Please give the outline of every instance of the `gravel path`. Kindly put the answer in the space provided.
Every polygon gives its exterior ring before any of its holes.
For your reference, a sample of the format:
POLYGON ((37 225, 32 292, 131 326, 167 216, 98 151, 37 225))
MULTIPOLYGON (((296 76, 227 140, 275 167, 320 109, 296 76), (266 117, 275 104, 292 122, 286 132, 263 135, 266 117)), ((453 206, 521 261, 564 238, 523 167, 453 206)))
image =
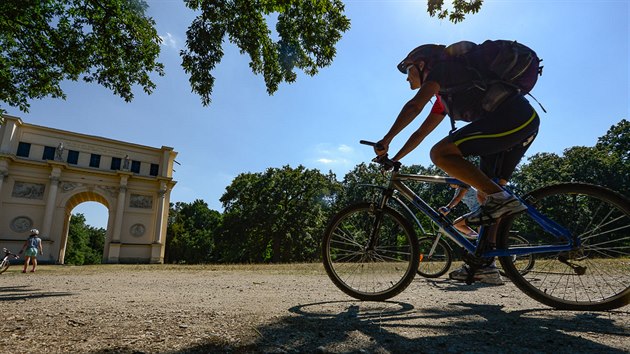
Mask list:
POLYGON ((319 264, 295 265, 221 266, 111 265, 77 267, 61 266, 41 266, 35 274, 21 274, 21 266, 13 266, 1 276, 0 302, 5 319, 0 326, 0 352, 53 353, 250 353, 489 353, 630 353, 630 306, 611 312, 576 312, 554 311, 532 300, 510 284, 496 287, 458 284, 445 279, 429 280, 418 277, 405 292, 388 302, 362 302, 351 299, 335 288, 319 264))

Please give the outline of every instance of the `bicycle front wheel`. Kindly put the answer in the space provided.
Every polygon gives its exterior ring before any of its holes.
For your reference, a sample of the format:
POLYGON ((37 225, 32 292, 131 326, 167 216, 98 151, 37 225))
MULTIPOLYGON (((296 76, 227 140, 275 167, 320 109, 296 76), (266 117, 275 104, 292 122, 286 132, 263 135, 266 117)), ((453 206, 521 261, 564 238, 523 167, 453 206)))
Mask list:
MULTIPOLYGON (((603 311, 621 307, 630 303, 630 201, 620 194, 599 186, 579 183, 565 183, 542 188, 532 192, 523 199, 535 207, 537 211, 569 230, 572 236, 578 241, 578 245, 570 251, 533 254, 535 260, 527 272, 522 272, 510 256, 500 258, 501 265, 514 284, 531 297, 540 302, 552 307, 569 310, 603 311)), ((515 248, 519 245, 510 246, 510 230, 518 232, 518 236, 526 240, 529 246, 566 244, 568 240, 560 240, 548 233, 526 212, 502 219, 500 225, 501 235, 496 242, 499 248, 515 248)))
POLYGON ((5 257, 0 263, 0 274, 1 274, 6 271, 9 267, 10 266, 10 262, 8 258, 9 257, 5 257))
POLYGON ((419 250, 419 264, 417 272, 421 276, 429 278, 436 278, 442 276, 448 271, 452 263, 452 252, 449 245, 438 235, 434 236, 422 237, 418 240, 419 250))
POLYGON ((332 218, 324 234, 322 246, 323 263, 328 275, 336 286, 345 293, 357 299, 371 301, 384 301, 401 293, 412 281, 418 268, 418 241, 413 229, 407 220, 399 212, 387 207, 379 211, 373 204, 365 202, 349 206, 342 210, 332 218))

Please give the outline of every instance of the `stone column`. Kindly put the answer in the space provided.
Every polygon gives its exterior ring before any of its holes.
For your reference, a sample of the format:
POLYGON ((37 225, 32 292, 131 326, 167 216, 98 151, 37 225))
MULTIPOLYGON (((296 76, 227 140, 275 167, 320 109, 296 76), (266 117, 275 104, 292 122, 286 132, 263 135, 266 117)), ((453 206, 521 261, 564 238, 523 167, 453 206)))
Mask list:
POLYGON ((167 186, 165 182, 161 180, 160 185, 160 189, 158 192, 158 198, 155 229, 154 240, 152 245, 151 258, 150 263, 163 263, 164 251, 163 243, 164 237, 163 233, 165 220, 164 219, 165 208, 167 208, 166 201, 167 186))
POLYGON ((0 158, 0 196, 2 191, 3 182, 6 176, 8 176, 9 165, 8 164, 7 160, 0 158))
POLYGON ((6 176, 8 176, 8 172, 4 171, 0 171, 0 196, 2 192, 3 182, 6 176))
POLYGON ((119 191, 117 200, 116 213, 114 224, 114 229, 112 237, 112 242, 119 243, 121 238, 121 233, 124 214, 125 202, 126 198, 127 186, 127 176, 121 176, 119 191))
POLYGON ((44 238, 50 238, 50 234, 52 227, 53 216, 57 197, 59 180, 60 169, 53 169, 53 172, 50 177, 50 189, 48 193, 48 196, 45 209, 44 220, 42 226, 42 234, 44 238))
POLYGON ((154 243, 162 243, 163 237, 164 215, 165 207, 165 196, 167 191, 165 182, 161 182, 160 189, 158 192, 157 218, 156 223, 156 231, 155 236, 154 243))

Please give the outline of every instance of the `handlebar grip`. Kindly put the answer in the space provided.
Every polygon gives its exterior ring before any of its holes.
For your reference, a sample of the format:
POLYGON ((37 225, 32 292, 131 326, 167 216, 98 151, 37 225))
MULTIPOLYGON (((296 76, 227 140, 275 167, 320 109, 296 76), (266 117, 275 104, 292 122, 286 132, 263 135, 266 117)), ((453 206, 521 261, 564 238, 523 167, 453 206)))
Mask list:
POLYGON ((384 150, 384 146, 381 144, 377 142, 373 142, 365 140, 360 140, 360 144, 371 146, 376 148, 376 150, 384 150))

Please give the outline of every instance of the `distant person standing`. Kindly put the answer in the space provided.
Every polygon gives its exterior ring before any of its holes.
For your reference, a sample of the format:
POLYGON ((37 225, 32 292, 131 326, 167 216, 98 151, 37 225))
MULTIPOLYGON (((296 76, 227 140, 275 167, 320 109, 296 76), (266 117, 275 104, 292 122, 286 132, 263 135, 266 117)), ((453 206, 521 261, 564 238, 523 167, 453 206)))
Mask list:
POLYGON ((22 273, 26 273, 26 271, 32 258, 32 268, 30 272, 35 272, 37 264, 37 258, 38 252, 43 255, 42 243, 40 238, 38 236, 40 232, 36 229, 31 229, 29 238, 25 242, 22 248, 18 254, 22 254, 25 250, 25 260, 24 267, 22 273))

